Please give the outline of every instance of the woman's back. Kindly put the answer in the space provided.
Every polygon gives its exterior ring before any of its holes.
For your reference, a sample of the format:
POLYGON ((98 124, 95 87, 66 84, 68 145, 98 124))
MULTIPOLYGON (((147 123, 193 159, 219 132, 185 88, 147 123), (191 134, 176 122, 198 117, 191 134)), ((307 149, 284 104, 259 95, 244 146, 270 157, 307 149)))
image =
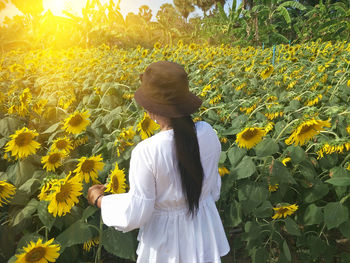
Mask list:
MULTIPOLYGON (((188 208, 185 196, 182 190, 181 180, 177 163, 173 134, 173 130, 162 131, 138 144, 133 151, 131 159, 129 175, 130 187, 129 197, 134 205, 127 207, 121 207, 115 206, 114 210, 121 208, 121 215, 128 214, 126 218, 122 219, 116 224, 116 213, 111 212, 112 209, 102 209, 109 212, 102 213, 105 224, 113 226, 120 230, 127 231, 140 227, 138 238, 140 242, 137 250, 138 262, 157 263, 175 262, 179 263, 220 262, 220 257, 224 255, 230 250, 215 203, 219 196, 221 182, 218 173, 218 162, 220 157, 221 147, 220 143, 215 132, 207 122, 196 122, 196 128, 202 166, 204 173, 204 177, 198 210, 193 217, 188 212, 188 208)), ((108 206, 108 199, 104 198, 101 206, 108 206)))

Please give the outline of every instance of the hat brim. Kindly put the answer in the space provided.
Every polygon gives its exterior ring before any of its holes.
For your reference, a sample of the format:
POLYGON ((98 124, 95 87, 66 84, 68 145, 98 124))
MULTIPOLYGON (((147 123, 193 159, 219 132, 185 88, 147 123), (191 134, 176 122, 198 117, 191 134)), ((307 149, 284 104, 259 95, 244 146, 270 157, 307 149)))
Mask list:
POLYGON ((134 94, 134 98, 138 104, 148 111, 161 116, 172 118, 177 118, 187 116, 197 111, 203 101, 194 94, 190 92, 189 93, 185 100, 180 103, 174 104, 161 104, 153 101, 145 95, 142 88, 139 88, 134 94))

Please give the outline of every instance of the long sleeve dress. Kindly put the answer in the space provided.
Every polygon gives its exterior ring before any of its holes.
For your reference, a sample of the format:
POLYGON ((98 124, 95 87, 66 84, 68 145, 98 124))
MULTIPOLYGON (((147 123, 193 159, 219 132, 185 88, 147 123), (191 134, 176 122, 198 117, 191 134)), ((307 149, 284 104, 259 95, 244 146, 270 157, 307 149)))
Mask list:
POLYGON ((138 256, 137 263, 212 263, 221 262, 220 258, 228 253, 230 249, 215 202, 219 199, 221 182, 218 172, 218 166, 221 150, 221 145, 215 132, 209 123, 201 121, 195 123, 200 153, 200 157, 204 172, 204 177, 198 212, 193 218, 188 215, 187 203, 183 194, 180 175, 178 167, 173 135, 173 130, 162 131, 139 143, 132 151, 129 173, 130 191, 126 193, 109 195, 102 198, 101 205, 101 213, 104 224, 114 227, 124 233, 140 227, 138 238, 139 244, 136 252, 138 256))

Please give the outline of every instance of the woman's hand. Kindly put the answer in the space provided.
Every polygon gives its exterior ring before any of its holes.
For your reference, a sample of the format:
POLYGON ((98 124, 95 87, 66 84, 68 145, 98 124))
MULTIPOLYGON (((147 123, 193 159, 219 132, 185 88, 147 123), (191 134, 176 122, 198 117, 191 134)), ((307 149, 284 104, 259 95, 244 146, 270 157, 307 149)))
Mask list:
MULTIPOLYGON (((88 190, 87 198, 89 203, 90 204, 94 206, 95 201, 99 196, 104 194, 104 190, 107 188, 103 185, 92 185, 88 190)), ((97 207, 100 208, 101 208, 101 201, 102 197, 100 197, 97 202, 97 207)))

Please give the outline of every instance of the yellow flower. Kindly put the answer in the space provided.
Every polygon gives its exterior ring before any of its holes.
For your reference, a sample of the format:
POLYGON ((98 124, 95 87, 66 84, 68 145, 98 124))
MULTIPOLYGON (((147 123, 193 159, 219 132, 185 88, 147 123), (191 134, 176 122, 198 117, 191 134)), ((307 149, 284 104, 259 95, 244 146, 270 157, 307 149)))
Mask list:
POLYGON ((269 122, 266 126, 265 128, 265 132, 266 134, 273 129, 274 125, 274 123, 273 122, 269 122))
POLYGON ((37 101, 35 105, 34 105, 32 109, 33 109, 33 111, 37 113, 39 115, 41 115, 43 113, 44 109, 44 108, 46 105, 48 101, 49 100, 43 99, 41 99, 37 101))
POLYGON ((8 183, 5 181, 0 181, 0 207, 8 202, 8 199, 12 198, 15 193, 16 189, 12 184, 8 183))
POLYGON ((68 153, 73 149, 72 142, 70 139, 65 136, 66 137, 62 137, 55 139, 51 147, 51 150, 54 151, 66 151, 64 152, 68 153))
POLYGON ((70 178, 71 172, 69 172, 65 179, 61 179, 53 183, 50 190, 52 193, 48 194, 45 200, 49 201, 48 210, 54 217, 59 216, 65 215, 65 214, 70 212, 71 208, 77 203, 79 203, 78 196, 82 195, 82 189, 83 189, 82 185, 81 180, 78 175, 70 178))
POLYGON ((222 95, 220 94, 218 94, 218 95, 214 97, 214 98, 209 101, 209 104, 213 105, 214 104, 218 103, 221 99, 222 95))
POLYGON ((90 176, 91 178, 93 183, 97 183, 98 172, 102 170, 104 166, 103 159, 100 153, 100 155, 89 157, 90 158, 85 157, 81 157, 78 164, 76 169, 74 171, 81 179, 88 183, 90 182, 90 176))
POLYGON ((265 80, 267 78, 273 73, 274 69, 275 68, 271 65, 269 66, 265 69, 265 70, 261 72, 260 77, 261 75, 261 78, 265 80))
POLYGON ((109 176, 109 183, 107 184, 105 192, 110 192, 114 194, 125 193, 126 189, 125 176, 124 171, 119 169, 118 166, 118 164, 116 164, 115 168, 109 176))
POLYGON ((123 128, 122 132, 119 135, 116 139, 114 145, 117 146, 117 154, 119 158, 120 154, 120 153, 124 151, 127 146, 130 146, 134 144, 132 140, 134 138, 135 134, 135 133, 132 126, 127 129, 123 128))
POLYGON ((191 51, 196 49, 196 45, 197 44, 191 43, 188 48, 190 49, 188 50, 192 50, 191 51))
POLYGON ((42 162, 44 164, 43 168, 47 170, 45 171, 55 171, 55 169, 62 165, 62 159, 67 156, 67 153, 64 151, 56 151, 49 152, 48 155, 42 157, 41 164, 42 162))
POLYGON ((50 180, 43 185, 40 192, 38 196, 39 200, 43 201, 47 199, 47 197, 50 193, 51 192, 51 188, 55 183, 59 182, 59 179, 52 179, 50 180))
POLYGON ((38 133, 34 130, 29 130, 28 128, 24 127, 21 129, 16 131, 15 134, 9 136, 13 139, 6 144, 5 152, 7 152, 11 151, 11 155, 16 157, 14 158, 24 158, 28 156, 28 155, 35 154, 37 149, 40 148, 40 143, 37 142, 32 139, 37 136, 38 136, 38 133))
POLYGON ((347 131, 350 135, 350 125, 348 126, 347 127, 347 131))
POLYGON ((268 188, 269 192, 273 192, 277 191, 278 187, 279 189, 279 184, 271 185, 269 183, 268 188))
POLYGON ((229 174, 229 170, 225 167, 220 167, 219 166, 218 171, 220 175, 221 176, 225 176, 223 175, 229 174))
POLYGON ((17 259, 14 263, 40 263, 55 262, 59 255, 60 246, 57 244, 52 244, 54 240, 53 238, 44 243, 42 243, 42 239, 40 237, 36 243, 35 243, 31 241, 26 247, 23 247, 24 252, 22 254, 16 255, 17 259))
POLYGON ((153 135, 155 130, 159 129, 159 125, 154 122, 148 115, 149 114, 145 113, 144 114, 142 121, 137 124, 137 130, 140 132, 142 140, 143 140, 153 135))
POLYGON ((73 148, 75 148, 86 143, 88 140, 90 138, 86 135, 82 137, 74 140, 73 144, 73 148))
POLYGON ((325 121, 317 120, 315 118, 305 121, 296 128, 293 132, 288 139, 285 140, 285 143, 289 145, 294 143, 295 146, 299 145, 297 144, 303 145, 312 138, 323 130, 323 127, 330 127, 331 125, 330 121, 329 120, 325 121))
POLYGON ((148 54, 148 50, 146 49, 142 51, 142 57, 145 58, 148 54))
POLYGON ((264 129, 262 128, 257 127, 249 128, 250 127, 244 129, 244 130, 237 134, 236 142, 240 148, 244 148, 249 149, 253 147, 261 141, 263 137, 266 133, 264 129))
POLYGON ((294 204, 293 205, 283 206, 277 206, 276 208, 272 208, 275 210, 275 215, 271 218, 275 219, 282 218, 282 217, 286 218, 286 216, 291 215, 298 209, 298 205, 294 204))
POLYGON ((84 250, 86 251, 90 251, 93 246, 97 246, 99 243, 99 237, 96 237, 86 242, 84 242, 83 247, 84 250))
POLYGON ((90 115, 87 110, 84 112, 76 112, 74 113, 64 120, 64 125, 62 129, 65 129, 67 133, 78 134, 85 130, 86 128, 90 123, 91 122, 87 119, 90 115))
POLYGON ((291 158, 289 157, 285 158, 282 160, 283 165, 286 166, 287 166, 287 163, 291 161, 291 158))
POLYGON ((161 47, 161 43, 157 42, 154 44, 154 49, 160 49, 161 47))
POLYGON ((350 78, 347 82, 347 86, 350 87, 350 78))
POLYGON ((225 143, 229 142, 228 141, 227 137, 222 137, 221 139, 220 137, 220 142, 225 143))

